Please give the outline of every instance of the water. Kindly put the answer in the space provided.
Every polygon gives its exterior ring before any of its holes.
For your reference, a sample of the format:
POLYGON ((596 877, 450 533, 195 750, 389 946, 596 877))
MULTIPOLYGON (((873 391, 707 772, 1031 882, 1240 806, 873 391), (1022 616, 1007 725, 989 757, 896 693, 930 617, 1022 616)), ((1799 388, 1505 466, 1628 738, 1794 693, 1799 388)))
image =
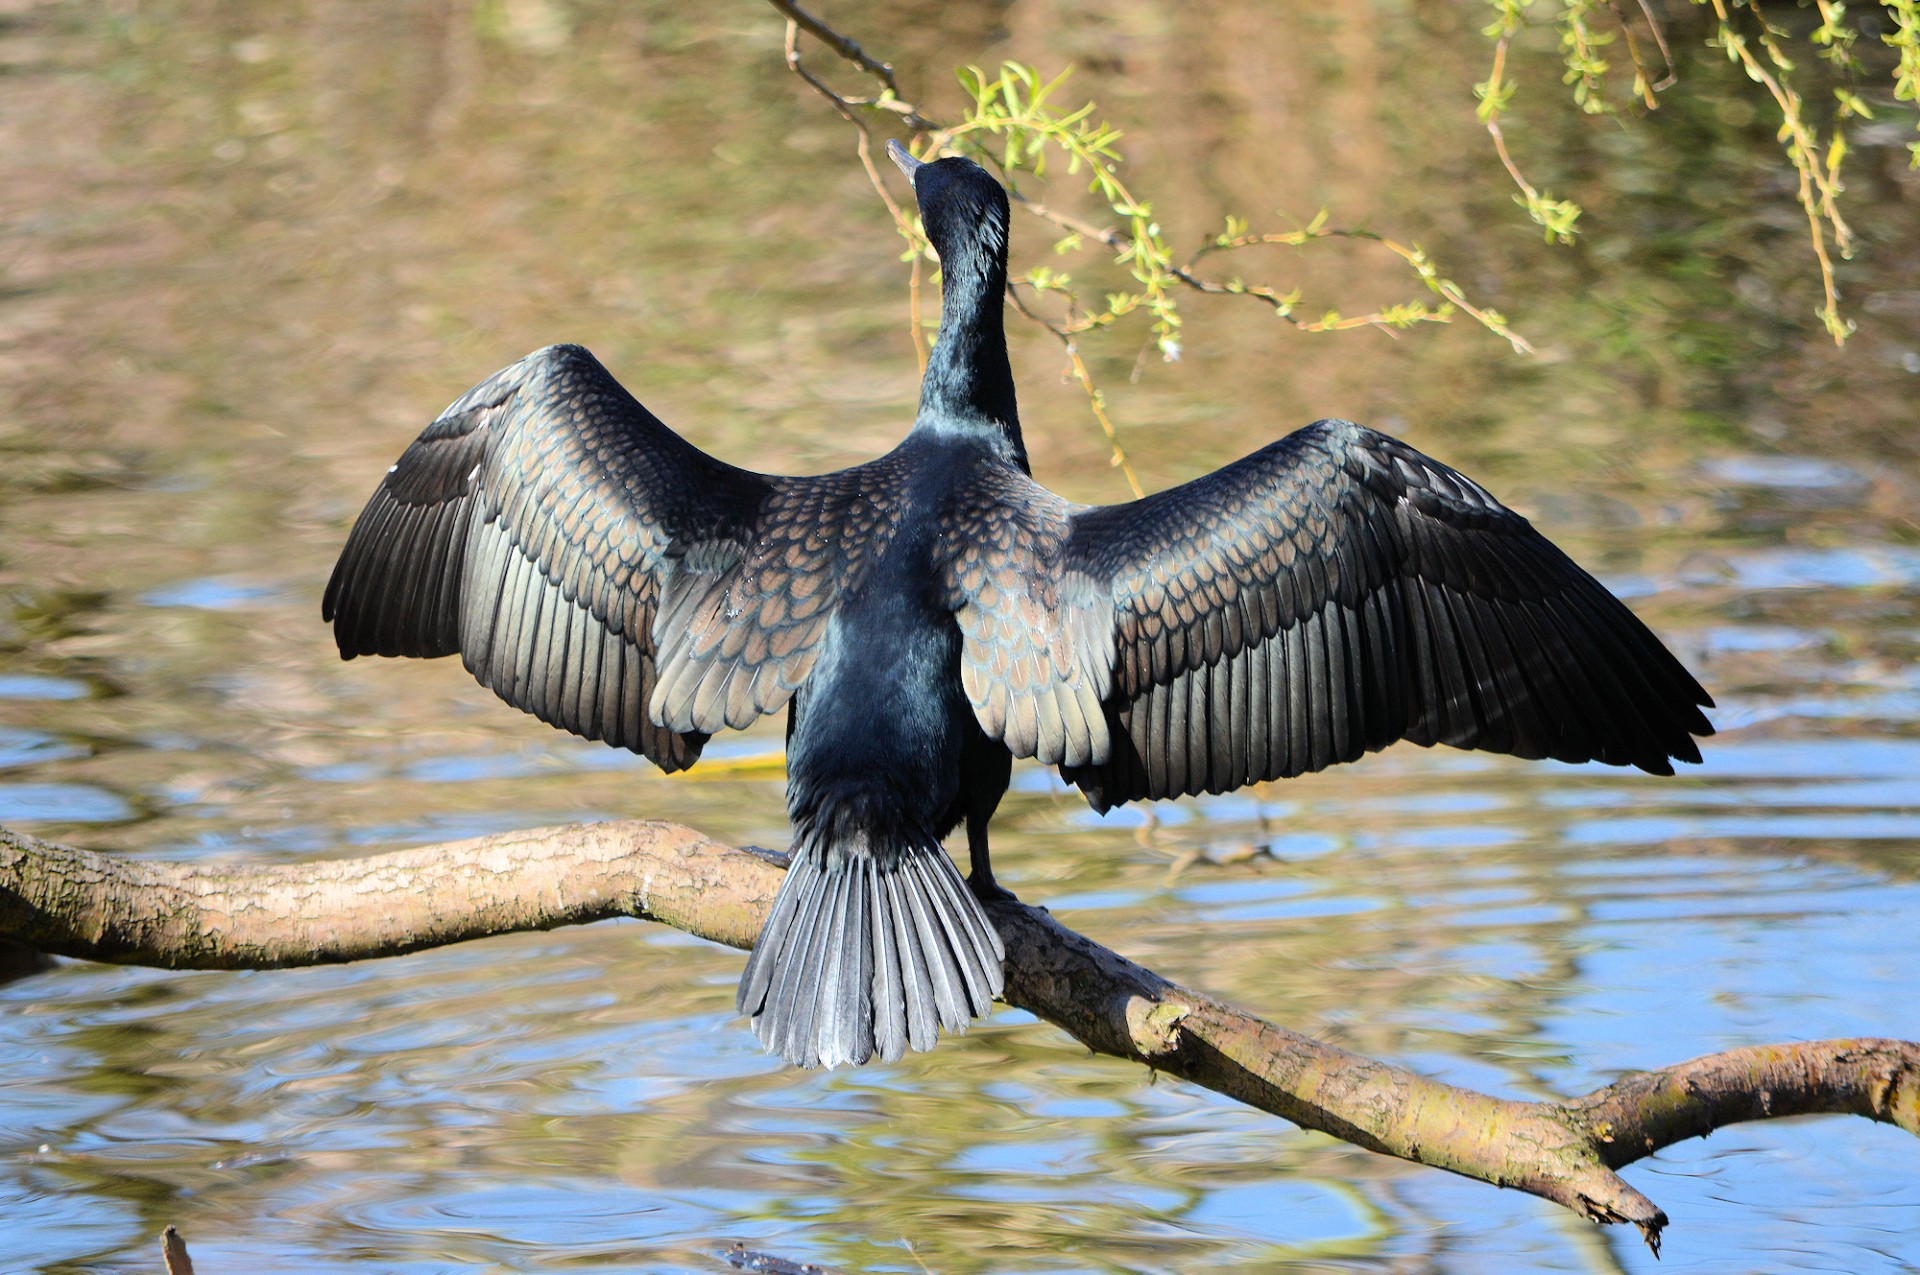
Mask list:
MULTIPOLYGON (((1539 105, 1513 136, 1539 179, 1593 210, 1580 253, 1549 252, 1515 221, 1464 96, 1486 59, 1475 8, 1295 15, 1242 4, 1171 41, 1172 7, 884 8, 835 15, 938 95, 955 60, 1075 60, 1184 237, 1229 208, 1369 222, 1419 240, 1544 349, 1529 361, 1470 329, 1305 339, 1244 308, 1193 310, 1185 360, 1127 383, 1137 339, 1089 349, 1144 476, 1165 486, 1329 413, 1380 424, 1469 469, 1634 601, 1720 700, 1708 763, 1673 780, 1402 747, 1323 776, 1098 819, 1046 772, 1022 769, 996 823, 996 861, 1010 886, 1139 961, 1319 1037, 1505 1096, 1565 1095, 1716 1048, 1847 1034, 1920 1036, 1912 979, 1920 924, 1920 450, 1912 416, 1920 342, 1920 195, 1896 139, 1862 147, 1851 191, 1870 251, 1841 270, 1863 329, 1842 355, 1809 330, 1811 274, 1769 165, 1773 137, 1711 56, 1687 65, 1701 91, 1642 126, 1593 128, 1539 105)), ((129 854, 256 861, 420 843, 571 819, 660 814, 737 841, 782 844, 777 726, 718 741, 690 779, 569 739, 499 705, 448 663, 338 662, 317 616, 319 592, 353 512, 414 430, 471 382, 541 343, 579 339, 702 447, 766 469, 822 470, 877 454, 900 433, 916 392, 895 246, 834 121, 785 75, 767 13, 523 2, 466 11, 39 5, 0 20, 0 284, 0 824, 129 854)), ((1107 1058, 1014 1011, 900 1065, 818 1076, 776 1066, 730 1010, 741 957, 654 926, 614 923, 325 970, 174 974, 73 963, 0 987, 0 1271, 155 1271, 159 1228, 179 1225, 202 1272, 715 1271, 729 1242, 860 1271, 1655 1270, 1632 1233, 1599 1232, 1533 1199, 1377 1157, 1107 1058)), ((1908 1135, 1853 1118, 1732 1127, 1627 1170, 1674 1218, 1660 1270, 1901 1270, 1920 1264, 1920 1150, 1908 1135)), ((1125 495, 1049 337, 1017 328, 1014 353, 1037 472, 1078 500, 1125 495)), ((1296 276, 1346 310, 1411 293, 1390 262, 1330 249, 1296 276)), ((1244 267, 1295 278, 1283 256, 1244 267)))

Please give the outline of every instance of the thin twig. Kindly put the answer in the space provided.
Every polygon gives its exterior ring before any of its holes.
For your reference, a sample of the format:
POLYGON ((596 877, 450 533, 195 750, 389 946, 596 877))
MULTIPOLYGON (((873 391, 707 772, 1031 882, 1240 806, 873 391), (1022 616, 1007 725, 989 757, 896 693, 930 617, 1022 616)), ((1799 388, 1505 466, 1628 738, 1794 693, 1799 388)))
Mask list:
MULTIPOLYGON (((908 244, 912 254, 909 278, 909 328, 920 370, 924 374, 928 355, 925 336, 920 323, 920 238, 907 214, 891 194, 873 157, 871 131, 854 107, 874 104, 844 97, 816 76, 804 65, 798 46, 799 32, 803 24, 799 18, 790 17, 786 26, 785 53, 789 69, 826 98, 857 131, 857 155, 871 185, 893 219, 897 231, 908 244)), ((787 8, 774 0, 769 0, 779 8, 787 8)), ((859 47, 848 40, 849 45, 857 52, 859 47)), ((891 70, 887 68, 887 79, 891 84, 891 70)))
MULTIPOLYGON (((1498 157, 1513 181, 1525 194, 1531 203, 1540 199, 1537 190, 1528 182, 1511 156, 1506 145, 1503 133, 1498 124, 1496 111, 1487 118, 1485 126, 1492 138, 1498 157)), ((1497 90, 1503 79, 1507 52, 1511 41, 1511 34, 1502 34, 1496 45, 1494 60, 1489 79, 1490 93, 1497 90)))
POLYGON ((925 329, 921 319, 921 301, 923 266, 923 255, 916 249, 912 255, 909 277, 908 315, 910 335, 914 348, 920 374, 924 376, 930 355, 925 329))
POLYGON ((826 45, 839 56, 875 78, 882 86, 883 92, 879 97, 857 101, 858 105, 888 110, 900 115, 909 127, 917 131, 930 131, 938 126, 918 115, 913 105, 902 100, 892 66, 869 56, 858 42, 841 34, 790 0, 767 0, 793 24, 802 28, 826 45))
POLYGON ((1014 285, 1010 282, 1007 295, 1017 311, 1051 333, 1062 343, 1071 372, 1087 395, 1090 409, 1112 448, 1111 464, 1120 470, 1136 498, 1144 498, 1146 493, 1122 445, 1116 428, 1105 410, 1104 397, 1095 385, 1069 330, 1053 323, 1027 306, 1014 285))
MULTIPOLYGON (((1719 21, 1722 43, 1752 79, 1765 87, 1781 112, 1783 128, 1791 140, 1786 151, 1799 176, 1797 195, 1809 222, 1810 235, 1822 278, 1824 301, 1820 314, 1836 345, 1843 345, 1852 327, 1839 319, 1837 288, 1822 221, 1832 228, 1836 245, 1843 255, 1851 255, 1852 231, 1838 211, 1836 200, 1840 188, 1836 174, 1823 172, 1815 141, 1801 116, 1799 94, 1772 74, 1752 52, 1746 39, 1733 29, 1732 18, 1726 0, 1710 0, 1719 21)), ((1745 0, 1761 27, 1760 41, 1778 65, 1786 63, 1755 0, 1745 0)))
POLYGON ((195 1275, 194 1267, 183 1240, 177 1229, 170 1224, 162 1232, 163 1259, 167 1275, 195 1275))
MULTIPOLYGON (((1635 73, 1636 86, 1640 89, 1643 103, 1649 111, 1658 109, 1657 90, 1648 78, 1632 25, 1616 0, 1605 0, 1620 26, 1635 73)), ((1642 12, 1646 13, 1665 62, 1665 74, 1659 83, 1664 87, 1671 85, 1674 79, 1671 61, 1667 56, 1663 37, 1646 8, 1647 0, 1641 0, 1642 12)))
MULTIPOLYGON (((1304 231, 1242 235, 1210 239, 1176 273, 1185 282, 1192 280, 1191 286, 1203 286, 1189 274, 1189 268, 1211 252, 1260 245, 1302 246, 1317 239, 1345 239, 1373 242, 1406 261, 1437 294, 1494 333, 1508 340, 1517 353, 1534 353, 1533 345, 1508 326, 1502 315, 1474 306, 1454 282, 1441 278, 1430 260, 1418 246, 1410 248, 1371 230, 1317 227, 1304 231)), ((1235 291, 1226 285, 1206 285, 1202 291, 1235 291)), ((1271 290, 1240 288, 1249 295, 1264 296, 1271 290)), ((1329 329, 1313 324, 1301 324, 1303 330, 1316 331, 1329 329)), ((1359 322, 1343 321, 1343 327, 1359 326, 1359 322)), ((1398 326, 1383 318, 1376 320, 1386 326, 1398 326)))
POLYGON ((1663 92, 1677 83, 1678 73, 1665 37, 1663 26, 1652 8, 1650 0, 1637 0, 1645 20, 1663 59, 1667 72, 1664 78, 1649 87, 1656 93, 1663 92))
MULTIPOLYGON (((1184 264, 1169 265, 1169 274, 1184 286, 1209 295, 1243 295, 1262 302, 1297 330, 1311 333, 1339 331, 1374 325, 1390 333, 1405 325, 1384 312, 1315 321, 1303 320, 1296 314, 1297 298, 1263 286, 1224 284, 1197 276, 1191 267, 1213 250, 1268 244, 1299 246, 1321 237, 1375 242, 1405 260, 1442 297, 1491 331, 1509 341, 1517 353, 1534 353, 1533 345, 1507 325, 1501 316, 1471 304, 1455 283, 1439 278, 1421 250, 1407 247, 1374 232, 1347 228, 1316 229, 1312 231, 1239 236, 1224 242, 1211 238, 1184 264)), ((1125 235, 1016 194, 1014 200, 1050 223, 1119 251, 1131 244, 1125 235)), ((1065 331, 1089 330, 1099 324, 1090 319, 1065 331)), ((1429 314, 1414 321, 1447 322, 1445 315, 1429 314)), ((1031 310, 1022 312, 1045 324, 1031 310)))
MULTIPOLYGON (((1478 116, 1493 141, 1498 158, 1521 193, 1520 201, 1530 216, 1544 231, 1548 242, 1571 242, 1577 232, 1576 224, 1582 210, 1572 201, 1555 199, 1534 187, 1524 176, 1509 149, 1499 121, 1517 88, 1506 83, 1506 59, 1514 36, 1520 28, 1518 9, 1509 5, 1497 41, 1488 79, 1474 88, 1479 101, 1478 116)), ((1574 95, 1584 106, 1598 102, 1590 96, 1581 100, 1588 87, 1584 84, 1574 95)), ((1578 75, 1590 82, 1594 72, 1590 65, 1583 62, 1578 75)))

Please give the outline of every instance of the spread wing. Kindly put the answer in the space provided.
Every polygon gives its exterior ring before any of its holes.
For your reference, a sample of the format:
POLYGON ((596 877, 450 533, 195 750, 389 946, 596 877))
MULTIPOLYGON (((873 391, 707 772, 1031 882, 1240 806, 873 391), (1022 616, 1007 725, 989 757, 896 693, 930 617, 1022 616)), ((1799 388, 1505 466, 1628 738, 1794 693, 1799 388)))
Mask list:
MULTIPOLYGON (((1529 525, 1475 483, 1399 441, 1345 422, 1321 421, 1196 482, 1125 505, 1073 511, 1067 545, 1045 569, 1064 596, 1096 597, 1110 631, 1111 686, 1104 695, 1107 746, 1061 770, 1100 809, 1132 799, 1227 791, 1249 783, 1318 770, 1402 739, 1574 762, 1596 760, 1670 774, 1673 760, 1699 761, 1693 736, 1713 733, 1699 707, 1712 703, 1696 681, 1622 603, 1529 525)), ((1081 663, 1097 662, 1103 652, 1081 650, 1081 663)))
POLYGON ((808 672, 837 587, 841 556, 817 523, 832 512, 827 479, 769 478, 721 463, 679 438, 626 392, 586 350, 563 344, 538 351, 471 389, 425 430, 389 471, 355 524, 322 602, 344 659, 366 654, 430 657, 459 653, 474 676, 508 702, 570 732, 641 752, 669 771, 690 765, 713 730, 740 726, 783 705, 808 672))

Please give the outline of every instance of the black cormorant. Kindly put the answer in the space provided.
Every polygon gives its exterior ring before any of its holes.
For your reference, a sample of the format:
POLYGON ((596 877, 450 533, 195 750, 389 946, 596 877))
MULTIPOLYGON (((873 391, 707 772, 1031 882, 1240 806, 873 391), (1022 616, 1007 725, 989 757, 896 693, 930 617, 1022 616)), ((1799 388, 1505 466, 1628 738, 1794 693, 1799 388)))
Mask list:
POLYGON ((740 984, 738 1003, 767 1047, 806 1067, 893 1059, 985 1014, 1002 987, 1002 946, 979 901, 994 895, 986 832, 1017 755, 1054 766, 1100 810, 1135 799, 1219 792, 1352 760, 1399 740, 1672 773, 1671 758, 1697 762, 1710 698, 1646 627, 1594 579, 1477 484, 1395 439, 1341 420, 1322 420, 1189 484, 1120 506, 1076 507, 1030 478, 1002 327, 1009 203, 999 183, 964 157, 920 163, 894 144, 944 272, 943 320, 911 432, 884 458, 818 478, 760 475, 713 459, 672 433, 577 345, 538 350, 460 397, 399 458, 357 519, 323 601, 343 657, 453 655, 506 701, 568 731, 640 752, 670 772, 693 764, 711 733, 787 708, 792 864, 740 984), (964 883, 940 841, 964 820, 973 875, 964 883))

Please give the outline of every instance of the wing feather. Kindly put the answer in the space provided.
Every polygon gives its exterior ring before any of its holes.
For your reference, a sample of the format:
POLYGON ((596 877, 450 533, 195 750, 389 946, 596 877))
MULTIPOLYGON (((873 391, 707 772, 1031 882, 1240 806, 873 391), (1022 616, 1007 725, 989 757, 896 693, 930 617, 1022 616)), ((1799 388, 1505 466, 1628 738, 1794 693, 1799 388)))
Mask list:
POLYGON ((1109 599, 1079 574, 1063 570, 1072 506, 1015 470, 984 467, 970 475, 940 514, 934 568, 936 590, 955 615, 962 637, 960 681, 981 729, 1017 755, 1053 764, 1086 765, 1107 761, 1111 751, 1109 716, 1104 706, 1113 682, 1112 620, 1109 599))
POLYGON ((575 734, 642 752, 670 771, 692 763, 710 732, 747 723, 782 706, 804 678, 845 572, 845 555, 832 531, 836 495, 870 480, 860 469, 817 479, 770 478, 725 465, 680 439, 627 393, 585 349, 555 345, 536 352, 473 388, 427 428, 387 474, 356 523, 330 581, 322 607, 344 658, 367 655, 432 657, 460 653, 473 676, 510 703, 575 734), (801 626, 772 603, 744 612, 730 602, 747 592, 763 603, 790 593, 808 599, 801 626), (685 693, 663 712, 654 693, 668 679, 685 693), (775 579, 762 569, 772 555, 786 564, 775 579), (791 557, 799 539, 814 551, 791 557))
POLYGON ((1578 762, 1596 760, 1670 774, 1673 760, 1698 761, 1697 737, 1713 733, 1700 708, 1712 702, 1689 673, 1621 602, 1479 485, 1400 442, 1345 422, 1323 420, 1197 482, 1126 505, 1070 511, 1068 540, 1051 569, 1055 578, 1081 580, 1110 605, 1112 686, 1103 703, 1113 747, 1105 761, 1060 766, 1099 809, 1130 799, 1220 791, 1348 761, 1399 739, 1578 762))

